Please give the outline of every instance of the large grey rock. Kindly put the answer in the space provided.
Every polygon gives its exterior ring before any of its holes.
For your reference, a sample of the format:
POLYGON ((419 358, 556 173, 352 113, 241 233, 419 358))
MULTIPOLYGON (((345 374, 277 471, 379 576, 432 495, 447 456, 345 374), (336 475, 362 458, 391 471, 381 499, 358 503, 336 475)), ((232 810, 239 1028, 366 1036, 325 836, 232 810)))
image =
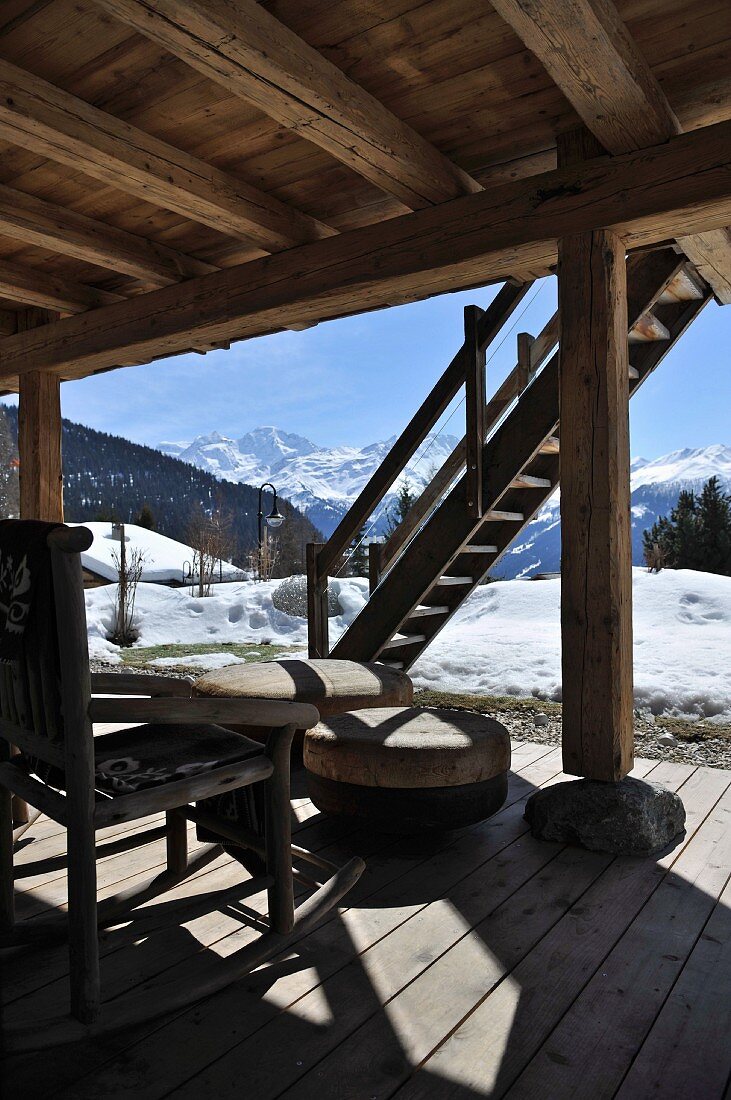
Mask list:
MULTIPOLYGON (((276 609, 286 614, 296 617, 307 618, 307 578, 302 574, 286 578, 272 593, 272 603, 276 609)), ((335 581, 330 583, 328 587, 328 617, 340 615, 343 610, 338 597, 339 584, 335 581)))
POLYGON ((664 848, 685 829, 685 812, 683 803, 677 794, 658 784, 627 777, 617 783, 607 783, 584 779, 565 782, 535 792, 526 803, 525 817, 531 827, 532 835, 540 839, 576 844, 591 850, 627 855, 649 855, 664 848))

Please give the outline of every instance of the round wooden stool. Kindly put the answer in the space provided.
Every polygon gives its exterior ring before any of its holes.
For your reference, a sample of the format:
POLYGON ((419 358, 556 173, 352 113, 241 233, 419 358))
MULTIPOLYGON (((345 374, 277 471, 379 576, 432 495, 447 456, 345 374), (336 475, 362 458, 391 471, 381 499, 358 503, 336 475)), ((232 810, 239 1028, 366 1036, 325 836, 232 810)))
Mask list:
POLYGON ((317 807, 327 813, 360 817, 381 828, 396 832, 460 828, 487 818, 498 810, 506 797, 511 744, 507 730, 497 722, 476 712, 391 707, 356 711, 324 720, 305 736, 304 755, 309 795, 317 807))
MULTIPOLYGON (((193 695, 309 702, 317 708, 322 718, 357 709, 388 706, 407 706, 413 701, 413 686, 409 677, 403 672, 378 663, 362 663, 345 660, 313 659, 298 658, 268 662, 232 665, 206 674, 197 679, 193 688, 193 695)), ((267 730, 262 730, 259 739, 266 740, 267 730)), ((247 727, 246 736, 253 737, 252 727, 247 727)))

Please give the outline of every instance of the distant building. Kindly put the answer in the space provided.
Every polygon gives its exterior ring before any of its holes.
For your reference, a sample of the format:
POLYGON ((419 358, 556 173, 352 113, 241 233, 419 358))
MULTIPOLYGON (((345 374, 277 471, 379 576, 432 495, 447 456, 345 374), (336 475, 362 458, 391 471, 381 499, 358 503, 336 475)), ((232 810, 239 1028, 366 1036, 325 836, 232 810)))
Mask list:
MULTIPOLYGON (((125 544, 128 554, 137 549, 143 553, 142 581, 176 587, 182 587, 197 580, 197 576, 193 576, 194 551, 191 547, 153 531, 133 524, 124 524, 125 544)), ((119 576, 114 556, 119 554, 120 542, 118 527, 108 522, 88 522, 83 524, 93 533, 94 540, 90 548, 81 555, 85 587, 90 588, 116 582, 119 576)), ((227 560, 216 563, 211 582, 216 583, 243 579, 243 572, 227 560)), ((80 526, 71 522, 70 526, 80 526)))

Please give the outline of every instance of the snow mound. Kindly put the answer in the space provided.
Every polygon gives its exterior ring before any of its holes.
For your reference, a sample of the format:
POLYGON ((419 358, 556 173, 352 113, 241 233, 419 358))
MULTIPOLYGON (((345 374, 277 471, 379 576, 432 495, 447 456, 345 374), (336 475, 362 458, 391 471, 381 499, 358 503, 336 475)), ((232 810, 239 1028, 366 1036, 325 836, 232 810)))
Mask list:
MULTIPOLYGON (((272 601, 272 594, 282 581, 260 582, 249 581, 217 585, 210 597, 200 598, 191 596, 187 588, 173 589, 147 583, 138 585, 135 607, 135 625, 139 633, 135 647, 146 647, 159 645, 237 642, 280 645, 307 648, 307 620, 303 617, 290 615, 276 609, 272 601)), ((85 592, 90 651, 92 657, 108 660, 110 655, 118 655, 118 648, 106 640, 113 624, 117 585, 110 585, 85 592)), ((368 587, 367 580, 353 579, 338 580, 338 597, 343 613, 329 620, 331 641, 339 637, 365 603, 368 587)), ((224 663, 236 663, 236 659, 229 655, 224 663)), ((191 664, 193 659, 185 658, 180 664, 191 664)))
MULTIPOLYGON (((731 722, 731 578, 685 570, 666 570, 656 576, 637 568, 633 570, 634 622, 634 674, 635 706, 653 713, 731 722)), ((529 696, 561 701, 560 579, 541 581, 510 581, 479 587, 415 664, 411 673, 417 687, 481 694, 529 696)))
MULTIPOLYGON (((633 570, 634 610, 635 704, 640 708, 671 715, 731 721, 731 579, 697 572, 666 570, 656 576, 639 569, 633 570)), ((561 700, 560 579, 540 581, 507 581, 479 587, 412 668, 415 686, 475 694, 528 696, 561 700)), ((307 619, 277 610, 271 598, 280 581, 260 583, 250 581, 219 585, 208 599, 191 598, 187 590, 139 584, 135 620, 140 633, 136 646, 194 643, 249 642, 279 644, 304 652, 307 642, 307 619)), ((114 660, 120 651, 105 639, 113 620, 114 586, 86 591, 91 656, 114 660)), ((366 603, 368 584, 362 578, 337 580, 341 614, 329 620, 332 643, 337 639, 366 603)), ((180 659, 178 663, 210 668, 236 663, 236 658, 225 653, 180 659)))

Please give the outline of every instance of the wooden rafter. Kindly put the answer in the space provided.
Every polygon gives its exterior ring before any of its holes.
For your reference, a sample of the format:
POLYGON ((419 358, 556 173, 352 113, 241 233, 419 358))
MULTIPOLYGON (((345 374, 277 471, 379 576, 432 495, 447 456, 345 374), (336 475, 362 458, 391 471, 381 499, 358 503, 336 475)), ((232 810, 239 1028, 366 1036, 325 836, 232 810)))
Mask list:
MULTIPOLYGON (((493 0, 492 5, 542 64, 587 126, 608 152, 617 154, 653 146, 681 132, 680 124, 654 74, 610 0, 493 0)), ((731 239, 726 228, 699 235, 680 235, 677 241, 723 303, 731 303, 731 239)))
POLYGON ((335 231, 230 174, 217 169, 9 63, 0 60, 0 138, 81 171, 120 190, 214 228, 224 234, 252 242, 265 251, 272 252, 331 235, 335 231))
POLYGON ((319 146, 413 210, 480 190, 480 185, 386 107, 253 0, 97 0, 101 7, 158 43, 228 91, 243 98, 280 123, 319 146))
POLYGON ((64 277, 47 274, 40 270, 26 267, 0 259, 0 297, 25 305, 74 314, 124 300, 121 295, 74 282, 64 277))
POLYGON ((498 280, 529 270, 549 271, 557 258, 557 239, 566 234, 608 227, 618 233, 627 248, 665 241, 677 235, 680 226, 702 233, 731 221, 731 121, 676 137, 657 147, 612 158, 605 157, 499 187, 260 260, 256 260, 53 324, 34 332, 8 337, 0 347, 0 377, 9 379, 33 366, 73 378, 102 369, 140 362, 186 350, 194 340, 212 343, 263 334, 290 325, 360 312, 399 301, 498 280))
POLYGON ((492 0, 493 7, 513 29, 525 45, 540 61, 589 129, 610 153, 619 153, 654 145, 681 131, 679 123, 655 77, 610 0, 492 0))
POLYGON ((143 280, 156 286, 163 286, 216 270, 213 266, 170 248, 9 187, 0 184, 0 234, 143 280))

